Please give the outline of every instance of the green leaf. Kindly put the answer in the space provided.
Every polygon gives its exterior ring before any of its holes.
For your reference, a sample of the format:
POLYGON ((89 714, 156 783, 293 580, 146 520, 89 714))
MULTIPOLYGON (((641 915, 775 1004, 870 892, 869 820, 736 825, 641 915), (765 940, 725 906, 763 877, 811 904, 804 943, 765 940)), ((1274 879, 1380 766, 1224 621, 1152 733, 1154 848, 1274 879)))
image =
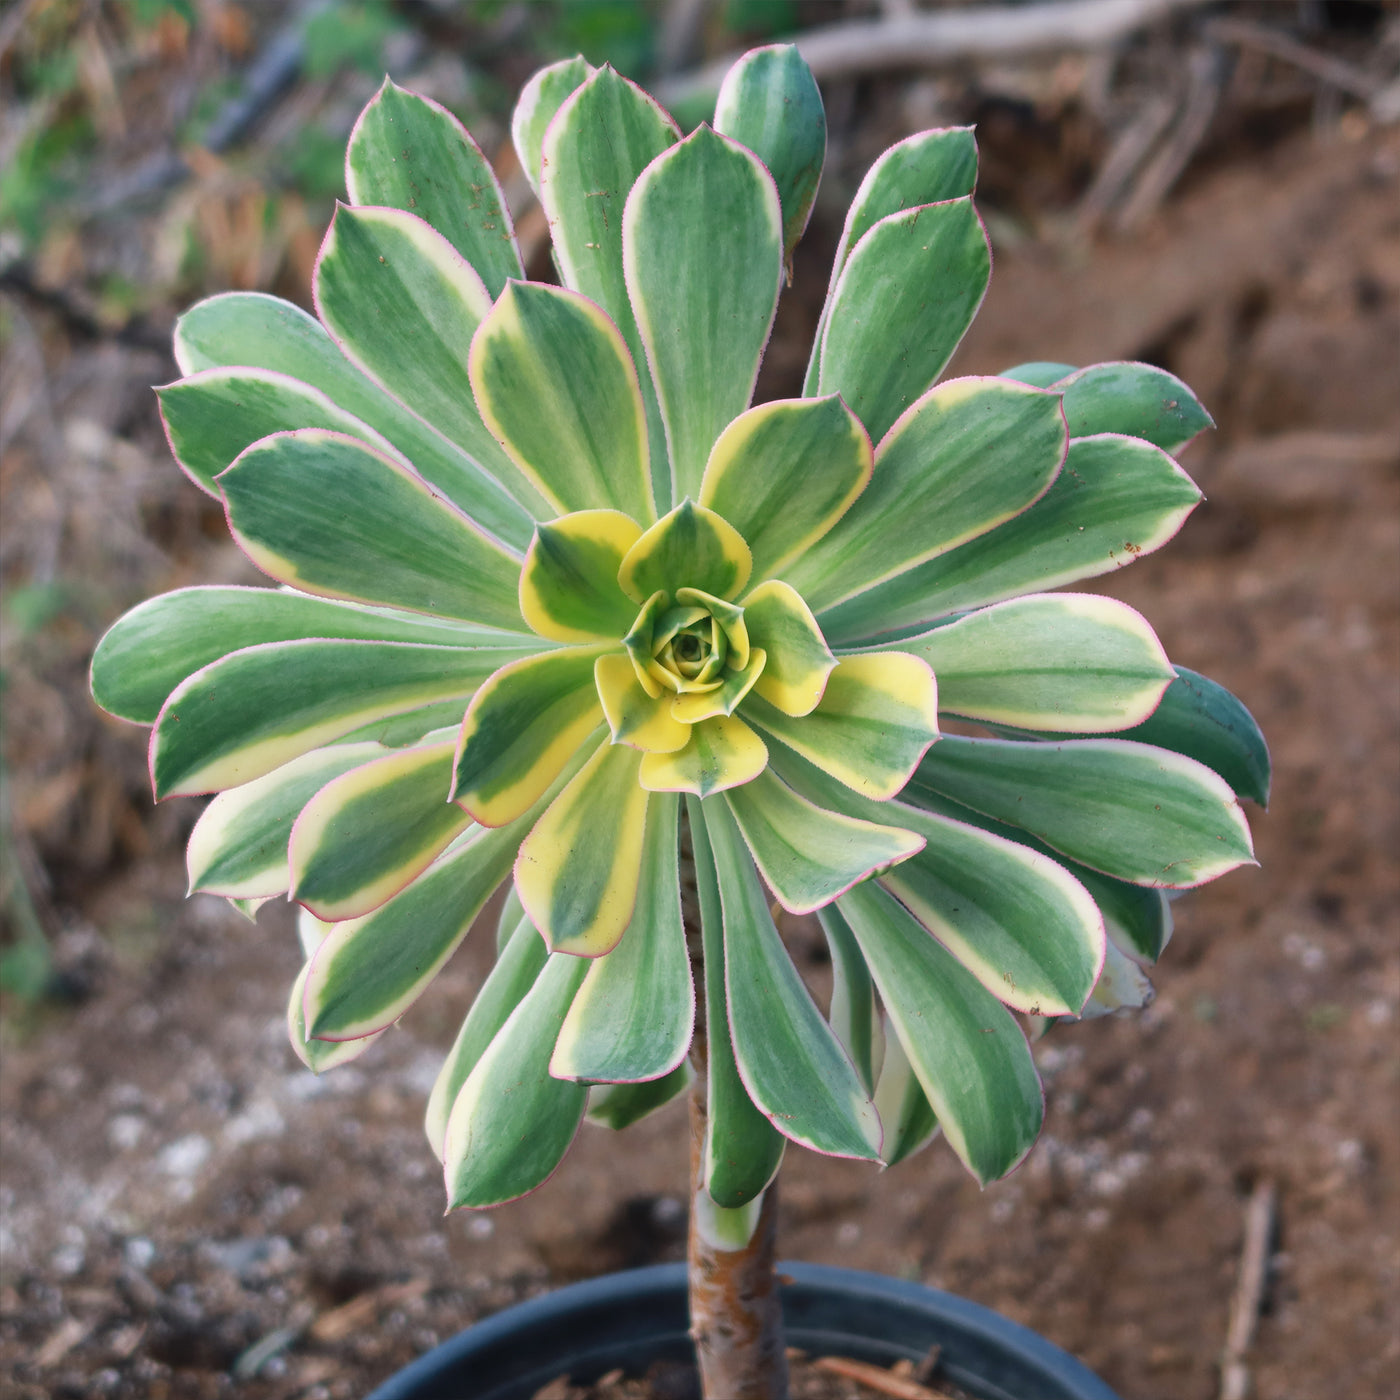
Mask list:
POLYGON ((1012 520, 819 616, 830 642, 868 640, 926 626, 944 616, 1008 598, 1112 572, 1169 541, 1202 497, 1200 491, 1173 459, 1148 443, 1115 434, 1072 441, 1063 469, 1044 496, 1012 520))
POLYGON ((511 820, 534 803, 604 718, 593 679, 595 661, 604 649, 594 646, 563 648, 502 667, 477 692, 465 714, 458 741, 454 775, 448 795, 484 825, 497 826, 511 820))
POLYGON ((730 790, 723 796, 766 883, 783 906, 795 915, 814 912, 855 883, 911 857, 924 846, 923 839, 910 831, 853 817, 811 804, 768 771, 748 783, 730 790))
POLYGON ((691 725, 689 740, 680 750, 643 753, 639 774, 642 785, 652 792, 686 792, 704 798, 750 781, 761 773, 767 762, 767 748, 752 728, 737 716, 720 715, 691 725))
POLYGON ((276 590, 231 586, 194 586, 158 596, 131 609, 106 632, 94 654, 90 677, 95 700, 110 713, 137 723, 154 724, 167 695, 187 676, 231 652, 262 643, 317 638, 336 638, 412 642, 473 647, 492 644, 530 648, 529 637, 444 621, 408 616, 276 590))
POLYGON ((1000 377, 1012 379, 1035 387, 1050 388, 1066 376, 1076 372, 1076 366, 1058 362, 1034 361, 1020 364, 1001 372, 1000 377))
POLYGON ((634 1083, 601 1084, 592 1087, 589 1094, 587 1116, 590 1122, 616 1130, 624 1129, 684 1093, 695 1080, 695 1071, 687 1059, 660 1079, 634 1083))
POLYGON ((983 1185, 1008 1173, 1032 1146, 1043 1119, 1043 1099, 1029 1047, 1013 1016, 939 945, 889 893, 870 883, 844 894, 839 905, 858 939, 896 1033, 952 1149, 983 1185))
POLYGON ((898 212, 972 195, 976 184, 978 159, 975 139, 972 127, 934 129, 918 133, 887 148, 867 172, 851 204, 835 256, 826 300, 816 333, 803 392, 805 396, 815 395, 820 364, 822 338, 830 312, 832 294, 853 248, 875 223, 898 212))
POLYGON ((802 598, 785 583, 772 578, 744 598, 744 623, 753 647, 765 651, 767 661, 755 686, 757 693, 784 713, 796 717, 809 715, 820 702, 837 659, 827 646, 818 626, 802 598))
POLYGON ((687 796, 686 807, 702 926, 704 992, 708 1033, 707 1109, 703 1164, 705 1189, 721 1208, 734 1209, 753 1201, 768 1185, 779 1170, 786 1142, 752 1100, 739 1075, 730 1028, 725 987, 725 930, 715 862, 700 800, 687 796))
POLYGON ((522 838, 551 793, 534 810, 500 828, 473 827, 460 837, 430 869, 373 913, 335 925, 315 955, 306 991, 306 1013, 310 1035, 328 1039, 356 1038, 397 1020, 422 993, 461 942, 496 888, 509 872, 522 838))
POLYGON ((471 338, 491 307, 491 298, 481 278, 442 235, 414 215, 398 210, 339 206, 322 246, 314 274, 314 294, 319 315, 346 355, 383 387, 458 445, 536 518, 547 518, 554 513, 488 430, 476 408, 467 369, 471 338))
POLYGON ((751 549, 756 583, 779 576, 830 530, 869 483, 873 469, 872 446, 862 424, 837 396, 820 399, 783 400, 760 405, 740 415, 721 433, 709 456, 697 503, 716 512, 738 530, 751 549))
POLYGON ((639 375, 646 407, 653 493, 660 509, 670 506, 671 477, 659 407, 625 283, 622 238, 623 211, 629 194, 645 166, 679 139, 679 128, 649 95, 605 65, 590 76, 563 102, 544 134, 539 197, 549 221, 555 257, 563 284, 598 303, 622 332, 639 375))
POLYGON ((302 968, 294 982, 288 999, 287 1018, 288 1037, 294 1052, 305 1066, 318 1074, 358 1058, 385 1033, 380 1031, 357 1039, 337 1042, 308 1040, 305 1033, 304 1012, 304 990, 310 965, 308 961, 302 968))
POLYGON ((346 154, 346 185, 352 205, 386 206, 412 212, 448 239, 480 276, 492 298, 499 296, 508 279, 524 275, 505 198, 488 161, 459 120, 438 103, 397 86, 387 76, 378 92, 361 113, 351 133, 346 154))
POLYGON ((748 50, 728 71, 718 93, 713 124, 716 131, 745 145, 765 163, 775 182, 782 203, 784 256, 790 283, 792 253, 806 227, 820 181, 826 150, 826 122, 820 91, 807 64, 794 44, 776 44, 748 50))
POLYGON ((483 419, 533 485, 561 513, 611 507, 644 524, 654 521, 644 407, 636 372, 622 335, 598 306, 577 293, 540 283, 514 282, 508 286, 472 340, 469 368, 471 381, 483 419))
POLYGON ((613 510, 580 511, 538 526, 521 571, 519 590, 521 610, 529 626, 541 636, 572 643, 622 638, 636 620, 637 605, 624 594, 617 581, 622 560, 643 533, 632 519, 613 510))
POLYGON ((990 275, 991 253, 985 230, 969 197, 894 213, 871 228, 854 248, 829 298, 830 309, 822 335, 817 393, 839 392, 877 443, 939 377, 980 307, 990 275))
POLYGON ((821 702, 809 715, 795 719, 767 703, 761 696, 752 695, 744 705, 744 717, 853 789, 879 801, 894 796, 908 780, 923 753, 938 736, 936 689, 933 674, 922 660, 899 652, 845 657, 828 680, 821 702))
POLYGON ((1215 424, 1186 383, 1166 371, 1147 364, 1132 362, 1105 362, 1069 372, 1053 386, 1064 395, 1064 407, 1071 437, 1116 433, 1142 438, 1174 456, 1201 432, 1215 424))
POLYGON ((594 960, 565 1020, 550 1063, 550 1072, 558 1077, 586 1081, 620 1082, 661 1079, 679 1067, 685 1057, 693 1031, 695 1002, 683 924, 678 869, 678 799, 666 795, 649 807, 636 909, 618 946, 604 957, 594 960))
POLYGON ((535 825, 521 847, 514 873, 521 902, 552 949, 592 958, 612 951, 633 917, 640 877, 649 792, 638 783, 638 769, 643 756, 634 749, 603 743, 535 825))
POLYGON ((580 55, 540 68, 524 85, 513 112, 511 128, 514 147, 521 166, 537 198, 541 195, 541 176, 544 139, 548 126, 562 104, 596 70, 580 55))
POLYGON ((439 1160, 444 1156, 448 1118, 463 1083, 506 1021, 536 981, 549 955, 543 940, 523 912, 513 920, 493 968, 478 993, 432 1088, 425 1116, 425 1133, 439 1160))
POLYGON ((623 224, 623 259, 627 286, 656 389, 670 458, 672 500, 697 496, 711 450, 723 429, 748 407, 770 332, 782 279, 782 215, 772 177, 749 151, 703 125, 684 141, 653 161, 638 179, 627 201, 623 224))
POLYGON ((819 1152, 868 1160, 879 1159, 880 1126, 874 1107, 850 1059, 811 999, 779 936, 741 834, 727 808, 712 802, 703 812, 718 875, 725 941, 725 985, 729 1022, 739 1074, 753 1101, 785 1137, 819 1152))
POLYGON ((867 1091, 873 1093, 876 1087, 876 1072, 881 1056, 880 1029, 873 982, 863 956, 847 923, 832 903, 820 910, 818 916, 827 942, 832 968, 832 990, 829 1014, 830 1027, 849 1055, 867 1091))
POLYGON ((924 838, 926 845, 912 858, 880 876, 880 883, 897 895, 927 929, 999 1000, 1021 1010, 1040 1010, 1047 1014, 1078 1013, 1103 963, 1104 932, 1098 909, 1081 884, 1055 859, 1007 837, 1019 833, 983 830, 985 819, 960 820, 958 811, 927 810, 920 790, 912 786, 895 802, 875 802, 844 791, 831 779, 787 751, 774 750, 773 770, 811 801, 837 807, 865 819, 898 824, 924 838))
POLYGON ((1048 490, 1064 463, 1067 440, 1058 396, 990 377, 951 380, 927 392, 878 446, 872 481, 827 535, 787 570, 786 580, 801 593, 818 616, 835 605, 981 536, 1021 513, 1048 490))
POLYGON ((290 839, 291 897, 323 919, 338 921, 357 917, 376 909, 419 875, 471 822, 471 817, 446 799, 452 773, 453 739, 394 752, 330 782, 310 800, 298 818, 290 839))
POLYGON ((1022 742, 945 736, 920 764, 919 782, 988 815, 1026 829, 1072 859, 1131 883, 1160 888, 1187 888, 1202 884, 1240 865, 1254 862, 1248 828, 1235 796, 1223 779, 1204 765, 1164 749, 1121 739, 1022 742))
MULTIPOLYGON (((381 434, 430 482, 476 521, 507 544, 523 548, 530 538, 533 518, 483 466, 350 362, 319 322, 295 305, 262 293, 223 293, 196 304, 176 321, 174 352, 183 375, 218 367, 253 367, 286 375, 309 384, 338 406, 381 434)), ((312 420, 294 426, 315 426, 312 420)))
POLYGON ((498 666, 521 657, 520 650, 501 648, 456 648, 385 642, 312 639, 251 646, 205 666, 176 687, 161 710, 151 739, 150 768, 157 798, 220 790, 255 779, 301 754, 354 731, 373 720, 451 698, 466 700, 498 666))
POLYGON ((498 917, 496 935, 496 951, 499 956, 520 921, 526 917, 513 881, 510 881, 498 917))
POLYGON ((618 582, 625 593, 640 605, 660 590, 673 595, 682 588, 700 590, 722 599, 732 599, 744 588, 751 574, 752 556, 745 541, 733 527, 719 515, 687 499, 643 533, 624 558, 618 572, 618 582))
POLYGON ((494 627, 525 630, 518 600, 519 558, 482 531, 400 462, 342 434, 308 429, 277 434, 252 445, 219 479, 235 541, 265 574, 305 592, 454 618, 494 627))
POLYGON ((1126 729, 1152 713, 1175 673, 1148 622, 1127 604, 1093 594, 1037 594, 991 606, 902 644, 903 648, 927 661, 938 678, 940 711, 978 720, 1060 732, 1091 733, 1126 729))
POLYGON ((550 958, 532 987, 473 1067, 457 1096, 448 1121, 445 1144, 445 1164, 449 1209, 498 1205, 537 1188, 551 1175, 571 1145, 586 1108, 588 1092, 584 1086, 551 1077, 547 1066, 555 1037, 588 966, 583 960, 558 953, 550 958))
POLYGON ((885 1051, 874 1099, 885 1131, 884 1159, 887 1166, 892 1166, 919 1151, 936 1136, 938 1129, 937 1119, 897 1034, 887 1031, 884 1038, 885 1051))
POLYGON ((1242 703, 1226 689, 1200 674, 1178 666, 1175 679, 1168 687, 1159 705, 1147 720, 1121 736, 1186 755, 1212 768, 1239 794, 1267 807, 1271 780, 1271 764, 1267 744, 1255 720, 1242 703))
POLYGON ((223 793, 208 804, 191 833, 186 852, 189 890, 245 899, 266 897, 286 893, 290 882, 288 844, 296 817, 311 798, 331 780, 385 753, 379 744, 357 743, 312 750, 256 780, 223 793))
POLYGON ((253 443, 271 434, 306 428, 321 428, 355 437, 386 454, 399 455, 392 445, 373 429, 339 407, 318 390, 290 376, 267 370, 215 367, 156 390, 166 434, 178 465, 203 489, 217 497, 220 489, 213 479, 253 443))
MULTIPOLYGON (((1022 829, 993 819, 922 785, 916 777, 900 796, 902 802, 961 824, 976 827, 1048 858, 1058 870, 1047 872, 1056 881, 1064 871, 1087 890, 1102 915, 1105 928, 1121 936, 1137 955, 1155 962, 1170 937, 1172 925, 1169 902, 1162 891, 1128 884, 1074 862, 1022 829)), ((989 982, 992 991, 1005 990, 989 982)), ((1085 927, 1092 927, 1092 915, 1085 927)))

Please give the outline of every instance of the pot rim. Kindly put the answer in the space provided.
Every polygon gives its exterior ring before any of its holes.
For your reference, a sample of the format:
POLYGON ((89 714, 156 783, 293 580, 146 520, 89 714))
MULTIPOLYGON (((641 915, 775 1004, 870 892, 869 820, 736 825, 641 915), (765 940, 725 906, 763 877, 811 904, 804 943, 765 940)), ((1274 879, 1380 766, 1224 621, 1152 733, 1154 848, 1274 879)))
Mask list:
MULTIPOLYGON (((1074 1357, 1033 1331, 981 1305, 924 1284, 836 1266, 785 1261, 777 1266, 789 1345, 886 1363, 902 1358, 920 1359, 932 1344, 942 1346, 947 1378, 987 1400, 1120 1400, 1116 1393, 1074 1357)), ((414 1361, 373 1392, 368 1400, 515 1400, 566 1371, 591 1379, 609 1369, 609 1348, 648 1341, 669 1355, 688 1344, 685 1263, 668 1263, 623 1271, 576 1283, 504 1309, 470 1327, 414 1361), (556 1359, 540 1352, 539 1341, 562 1332, 586 1336, 573 1353, 575 1372, 562 1349, 556 1359), (480 1367, 486 1389, 463 1391, 461 1382, 480 1367), (626 1342, 619 1321, 636 1322, 626 1342)))

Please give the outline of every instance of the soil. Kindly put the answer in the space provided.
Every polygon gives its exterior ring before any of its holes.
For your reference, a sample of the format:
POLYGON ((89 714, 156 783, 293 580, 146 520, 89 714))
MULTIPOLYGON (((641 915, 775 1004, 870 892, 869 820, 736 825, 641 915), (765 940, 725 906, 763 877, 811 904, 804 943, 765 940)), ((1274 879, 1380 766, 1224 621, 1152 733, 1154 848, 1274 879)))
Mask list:
MULTIPOLYGON (((792 1150, 784 1170, 780 1235, 785 1255, 918 1278, 994 1307, 1079 1356, 1127 1398, 1209 1400, 1216 1392, 1250 1189, 1267 1176, 1280 1193, 1265 1303, 1249 1359, 1260 1400, 1393 1397, 1400 1385, 1400 948, 1397 944, 1400 830, 1400 138, 1360 123, 1223 159, 1201 172, 1133 240, 993 224, 998 256, 990 296, 953 369, 988 373, 1026 359, 1150 358, 1191 381, 1220 423, 1185 459, 1209 498, 1169 548, 1096 585, 1146 612, 1175 660, 1218 679, 1250 704, 1274 747, 1275 793, 1268 813, 1251 810, 1260 863, 1180 900, 1155 1004, 1138 1016, 1056 1028, 1036 1047, 1049 1101, 1044 1136, 1022 1169, 981 1191, 941 1143, 885 1174, 792 1150)), ((178 848, 197 804, 143 809, 140 732, 92 718, 83 691, 84 623, 61 619, 6 661, 13 801, 39 855, 62 848, 48 901, 63 999, 10 1008, 4 1044, 0 1390, 18 1400, 46 1397, 353 1397, 474 1319, 565 1282, 682 1255, 686 1159, 685 1110, 676 1104, 620 1136, 587 1125, 561 1171, 528 1200, 493 1212, 442 1217, 442 1189, 420 1126, 427 1090, 488 959, 489 938, 474 936, 400 1028, 354 1064, 313 1079, 287 1048, 282 1009, 299 957, 288 911, 269 905, 255 927, 212 898, 184 900, 178 848)), ((145 386, 172 373, 159 350, 78 339, 33 311, 34 340, 12 342, 15 369, 48 366, 61 462, 20 440, 6 457, 14 561, 54 541, 89 572, 88 613, 107 620, 138 597, 184 582, 250 578, 207 509, 166 460, 145 386), (87 515, 69 510, 64 491, 85 492, 87 515)), ((791 393, 839 224, 820 212, 782 314, 766 388, 791 393)), ((795 919, 784 930, 819 997, 828 973, 813 928, 795 919)))

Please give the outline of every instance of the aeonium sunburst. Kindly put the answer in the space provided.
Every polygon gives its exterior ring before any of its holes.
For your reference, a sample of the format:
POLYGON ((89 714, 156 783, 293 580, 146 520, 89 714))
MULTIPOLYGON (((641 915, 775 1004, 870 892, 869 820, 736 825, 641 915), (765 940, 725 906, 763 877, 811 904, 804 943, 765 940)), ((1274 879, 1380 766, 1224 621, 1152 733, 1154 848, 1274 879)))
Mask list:
POLYGON ((1028 1149, 1042 1121, 1039 1082, 1016 1013, 1068 1016, 1140 1000, 1170 926, 1163 889, 1199 884, 1251 858, 1236 793, 1264 797, 1268 758, 1246 712, 1226 691, 1171 665, 1143 617, 1109 598, 1047 590, 1114 569, 1170 539, 1200 496, 1171 455, 1210 421, 1183 383, 1147 365, 1042 365, 938 382, 985 292, 991 257, 971 199, 977 160, 970 130, 919 132, 876 161, 848 213, 802 397, 750 406, 786 268, 813 201, 825 143, 819 96, 793 48, 751 53, 726 80, 714 123, 687 135, 638 87, 578 59, 544 69, 524 91, 512 130, 549 221, 561 287, 527 280, 495 175, 455 118, 387 82, 351 135, 347 188, 315 268, 316 317, 259 293, 217 296, 185 313, 175 335, 182 378, 159 392, 172 450, 193 481, 223 501, 234 540, 280 589, 187 588, 138 606, 111 629, 93 661, 93 692, 112 713, 149 725, 156 795, 215 793, 188 846, 191 886, 255 906, 282 892, 299 902, 306 962, 288 1007, 294 1045, 315 1069, 357 1055, 415 1002, 505 881, 496 965, 465 1019, 427 1108, 453 1205, 492 1205, 533 1188, 556 1167, 585 1114, 620 1127, 684 1088, 698 1007, 709 1026, 701 1193, 721 1214, 760 1199, 789 1139, 831 1154, 895 1162, 941 1132, 982 1181, 1005 1174, 1028 1149), (775 926, 768 895, 791 912, 819 911, 836 982, 828 1012, 810 998, 775 926), (984 727, 939 738, 938 712, 984 727), (704 950, 695 988, 686 922, 704 950))

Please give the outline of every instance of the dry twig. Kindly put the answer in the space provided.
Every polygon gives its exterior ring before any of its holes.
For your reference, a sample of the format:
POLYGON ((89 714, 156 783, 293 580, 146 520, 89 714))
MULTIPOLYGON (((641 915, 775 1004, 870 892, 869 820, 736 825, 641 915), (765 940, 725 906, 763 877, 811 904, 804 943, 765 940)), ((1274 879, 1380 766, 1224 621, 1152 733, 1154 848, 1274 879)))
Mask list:
POLYGON ((902 1376, 882 1367, 844 1357, 827 1356, 819 1358, 813 1363, 816 1368, 857 1382, 896 1400, 949 1400, 945 1393, 933 1390, 915 1380, 902 1376))
MULTIPOLYGON (((912 13, 872 22, 856 21, 814 29, 795 36, 794 42, 818 79, 853 76, 868 72, 949 65, 977 59, 1068 49, 1095 49, 1108 45, 1173 13, 1198 6, 1206 0, 1051 0, 1037 5, 1006 5, 912 13)), ((668 106, 714 94, 738 54, 728 54, 693 73, 659 85, 656 96, 668 106)))
POLYGON ((1373 99, 1384 85, 1350 64, 1311 48, 1275 29, 1245 19, 1215 18, 1206 21, 1202 28, 1203 35, 1214 41, 1255 49, 1312 74, 1331 86, 1363 100, 1373 99))
POLYGON ((1232 1302, 1226 1343, 1221 1363, 1220 1400, 1244 1400, 1249 1391, 1249 1373, 1245 1358, 1252 1344, 1266 1286, 1270 1245, 1272 1240, 1277 1196, 1275 1185, 1271 1178, 1263 1178, 1256 1185, 1246 1209, 1245 1236, 1236 1288, 1232 1302))

